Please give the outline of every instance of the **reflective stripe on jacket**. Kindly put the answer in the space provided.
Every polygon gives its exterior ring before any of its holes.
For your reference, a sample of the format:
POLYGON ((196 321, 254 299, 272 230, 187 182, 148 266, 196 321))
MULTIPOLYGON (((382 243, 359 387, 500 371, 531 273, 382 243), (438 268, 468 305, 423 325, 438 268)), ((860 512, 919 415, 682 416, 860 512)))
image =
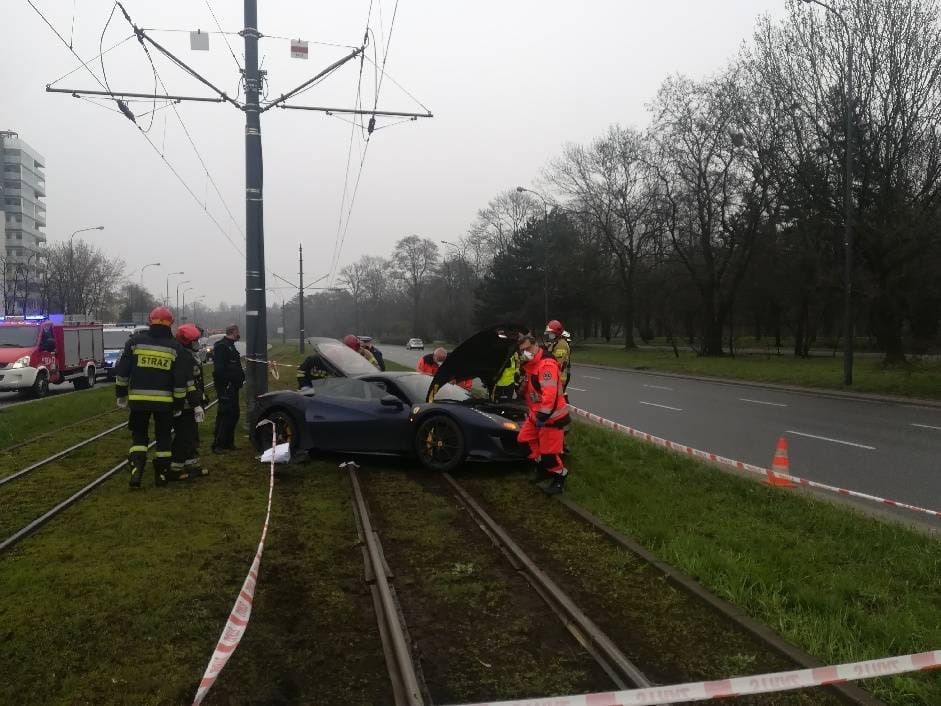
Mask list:
POLYGON ((187 382, 192 371, 179 360, 184 352, 182 346, 173 338, 168 326, 151 326, 148 331, 131 336, 126 343, 122 355, 115 368, 116 382, 115 389, 117 398, 126 397, 131 410, 166 410, 182 408, 187 394, 187 382))
POLYGON ((551 426, 561 426, 567 424, 569 420, 568 406, 561 388, 560 372, 558 361, 543 348, 539 348, 533 360, 522 363, 522 370, 525 375, 521 389, 521 394, 527 405, 532 419, 539 420, 551 426))

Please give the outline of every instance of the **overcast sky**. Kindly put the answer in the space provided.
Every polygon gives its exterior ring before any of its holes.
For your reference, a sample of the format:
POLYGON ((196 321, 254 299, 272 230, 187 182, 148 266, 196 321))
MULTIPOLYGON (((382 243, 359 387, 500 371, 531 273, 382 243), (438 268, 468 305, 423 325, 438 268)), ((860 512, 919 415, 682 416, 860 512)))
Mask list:
MULTIPOLYGON (((436 115, 433 119, 409 122, 374 132, 339 261, 341 267, 366 253, 387 256, 396 240, 411 233, 441 241, 463 237, 478 210, 501 190, 531 183, 567 142, 589 142, 614 122, 642 127, 647 122, 645 106, 669 73, 704 76, 721 68, 750 36, 759 15, 783 16, 784 0, 586 0, 580 3, 551 0, 400 0, 385 70, 436 115)), ((4 89, 0 109, 0 129, 12 129, 47 158, 48 239, 56 242, 81 227, 105 225, 90 238, 127 264, 128 275, 145 263, 162 262, 146 271, 145 285, 156 293, 164 291, 167 273, 182 270, 190 281, 188 299, 204 294, 207 304, 243 301, 245 261, 205 213, 202 204, 237 245, 244 240, 244 115, 229 104, 185 103, 177 108, 234 218, 234 222, 210 183, 171 108, 138 121, 196 195, 191 197, 136 128, 120 114, 67 95, 45 93, 44 87, 79 64, 24 0, 4 0, 0 23, 0 61, 4 89)), ((351 132, 355 132, 349 191, 357 175, 362 139, 349 123, 319 113, 273 110, 263 115, 267 268, 295 280, 298 243, 304 244, 306 282, 329 272, 338 233, 351 132)), ((259 0, 259 29, 265 34, 310 40, 310 60, 291 59, 288 40, 265 38, 261 47, 271 96, 281 94, 350 50, 312 42, 357 45, 362 41, 370 0, 259 0)), ((33 0, 85 60, 95 56, 113 4, 110 0, 77 0, 73 27, 73 1, 33 0)), ((205 0, 125 0, 134 22, 145 28, 217 31, 205 0)), ((154 31, 151 36, 222 88, 234 94, 239 70, 221 35, 210 35, 210 52, 191 52, 187 32, 154 31)), ((142 48, 132 39, 104 57, 111 90, 150 92, 155 78, 142 48)), ((350 108, 355 101, 360 68, 357 60, 293 102, 350 108)), ((209 91, 153 51, 157 70, 171 92, 209 96, 209 91)), ((395 0, 373 0, 371 25, 381 62, 395 0)), ((421 107, 388 80, 379 95, 379 109, 421 111, 421 107)), ((241 30, 242 1, 210 0, 222 29, 241 30)), ((130 35, 129 25, 117 11, 103 39, 106 48, 130 35)), ((55 84, 67 88, 100 88, 84 69, 55 84)), ((374 91, 368 62, 363 83, 364 100, 372 104, 374 91)), ((239 63, 243 60, 240 36, 229 37, 239 63)), ((131 106, 138 115, 153 107, 139 102, 131 106)), ((269 277, 268 287, 284 285, 269 277)))

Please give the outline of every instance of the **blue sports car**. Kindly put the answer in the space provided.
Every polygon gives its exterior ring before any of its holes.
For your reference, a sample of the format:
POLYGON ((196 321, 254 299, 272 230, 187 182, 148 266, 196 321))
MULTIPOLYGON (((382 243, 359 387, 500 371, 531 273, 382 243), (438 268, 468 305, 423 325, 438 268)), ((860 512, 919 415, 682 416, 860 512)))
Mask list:
POLYGON ((279 443, 290 442, 293 453, 321 451, 405 455, 415 456, 428 470, 451 471, 468 459, 507 461, 525 459, 527 449, 517 443, 516 437, 527 410, 518 402, 496 402, 485 396, 476 396, 449 381, 479 378, 486 389, 490 391, 515 348, 518 328, 505 326, 488 328, 471 337, 451 353, 434 378, 417 372, 381 372, 336 339, 311 338, 320 367, 331 375, 299 391, 279 391, 260 396, 253 420, 255 446, 260 450, 271 445, 271 425, 255 428, 255 423, 266 418, 274 421, 279 443))

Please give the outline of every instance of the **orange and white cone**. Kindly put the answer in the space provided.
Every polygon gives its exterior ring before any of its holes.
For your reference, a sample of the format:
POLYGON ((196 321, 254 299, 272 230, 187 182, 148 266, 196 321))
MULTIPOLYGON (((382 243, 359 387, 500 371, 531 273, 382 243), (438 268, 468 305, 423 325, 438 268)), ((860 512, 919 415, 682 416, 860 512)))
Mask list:
POLYGON ((778 440, 776 449, 771 468, 767 472, 767 480, 769 485, 776 487, 782 487, 791 488, 796 487, 794 483, 786 477, 776 475, 779 473, 789 476, 790 472, 788 453, 788 447, 786 438, 782 436, 778 440))

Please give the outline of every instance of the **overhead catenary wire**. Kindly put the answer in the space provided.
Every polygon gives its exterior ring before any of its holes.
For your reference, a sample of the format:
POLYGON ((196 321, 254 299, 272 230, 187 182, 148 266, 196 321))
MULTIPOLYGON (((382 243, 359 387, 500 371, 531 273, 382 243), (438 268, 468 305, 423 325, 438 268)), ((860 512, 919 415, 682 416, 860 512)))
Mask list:
POLYGON ((243 70, 238 58, 229 41, 227 33, 223 31, 215 13, 209 0, 204 0, 206 5, 219 32, 222 36, 236 65, 239 72, 243 70))

